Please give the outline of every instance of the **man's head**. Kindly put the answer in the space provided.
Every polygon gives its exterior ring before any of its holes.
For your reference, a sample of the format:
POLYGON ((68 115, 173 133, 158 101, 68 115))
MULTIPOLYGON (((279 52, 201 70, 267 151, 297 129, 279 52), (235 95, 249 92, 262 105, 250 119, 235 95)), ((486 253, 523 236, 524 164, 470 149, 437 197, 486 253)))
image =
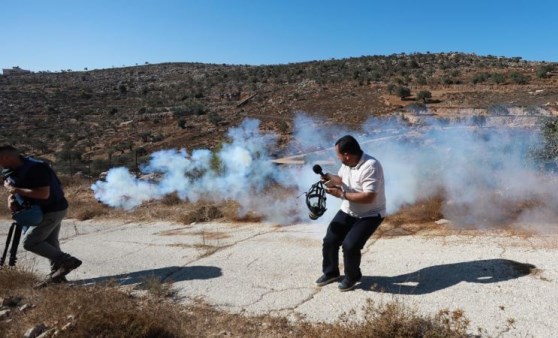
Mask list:
POLYGON ((10 145, 3 145, 1 146, 0 147, 0 167, 13 169, 17 167, 20 163, 19 152, 17 149, 10 145))
POLYGON ((337 140, 335 144, 336 154, 342 163, 348 166, 355 166, 359 161, 363 153, 358 142, 352 135, 346 135, 337 140))

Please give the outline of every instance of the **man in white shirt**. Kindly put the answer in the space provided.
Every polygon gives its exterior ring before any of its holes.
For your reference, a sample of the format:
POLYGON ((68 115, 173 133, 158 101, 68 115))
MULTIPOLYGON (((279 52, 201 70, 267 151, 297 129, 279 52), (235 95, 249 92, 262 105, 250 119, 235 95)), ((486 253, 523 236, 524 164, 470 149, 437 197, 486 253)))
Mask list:
POLYGON ((382 222, 386 213, 386 201, 385 197, 383 168, 378 160, 362 151, 356 139, 348 134, 339 139, 335 144, 336 154, 342 164, 337 175, 326 174, 327 182, 325 182, 327 193, 343 200, 339 211, 330 223, 323 241, 323 275, 315 282, 319 287, 338 280, 340 276, 339 265, 339 249, 342 245, 343 250, 345 277, 338 286, 341 291, 352 290, 363 276, 360 270, 361 251, 367 241, 382 222))

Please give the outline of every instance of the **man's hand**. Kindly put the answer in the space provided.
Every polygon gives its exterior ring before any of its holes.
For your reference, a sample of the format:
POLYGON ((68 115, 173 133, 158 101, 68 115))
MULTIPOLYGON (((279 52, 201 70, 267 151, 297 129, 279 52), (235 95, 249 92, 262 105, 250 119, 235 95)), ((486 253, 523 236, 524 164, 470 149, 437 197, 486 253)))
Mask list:
POLYGON ((334 186, 330 187, 326 187, 326 192, 331 195, 340 198, 342 198, 343 194, 343 190, 342 190, 341 186, 334 186))
POLYGON ((15 196, 12 194, 11 193, 8 197, 8 208, 13 212, 17 211, 19 208, 19 207, 15 199, 15 196))
POLYGON ((5 180, 4 183, 4 187, 7 189, 10 194, 14 194, 15 193, 15 189, 16 189, 12 184, 12 183, 7 180, 5 180))
POLYGON ((329 189, 329 187, 342 186, 342 178, 339 176, 331 174, 327 174, 327 179, 323 179, 321 180, 329 189))

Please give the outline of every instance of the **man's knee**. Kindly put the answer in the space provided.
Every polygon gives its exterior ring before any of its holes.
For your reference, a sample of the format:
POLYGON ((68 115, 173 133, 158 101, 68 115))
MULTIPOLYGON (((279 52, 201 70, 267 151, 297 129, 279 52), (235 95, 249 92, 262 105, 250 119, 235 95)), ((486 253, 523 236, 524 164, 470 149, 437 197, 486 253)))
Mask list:
POLYGON ((28 251, 32 251, 32 249, 37 243, 37 241, 35 241, 31 238, 26 236, 23 240, 23 248, 28 251))
POLYGON ((36 247, 40 243, 45 241, 44 236, 44 235, 40 230, 39 228, 34 227, 30 227, 27 232, 25 236, 22 239, 23 248, 28 251, 34 251, 33 248, 36 247))
POLYGON ((360 253, 360 252, 362 248, 360 244, 356 242, 344 241, 342 244, 342 248, 344 253, 348 254, 355 253, 360 253))
POLYGON ((335 236, 328 236, 326 235, 323 240, 323 246, 326 247, 337 247, 341 246, 341 241, 335 236))

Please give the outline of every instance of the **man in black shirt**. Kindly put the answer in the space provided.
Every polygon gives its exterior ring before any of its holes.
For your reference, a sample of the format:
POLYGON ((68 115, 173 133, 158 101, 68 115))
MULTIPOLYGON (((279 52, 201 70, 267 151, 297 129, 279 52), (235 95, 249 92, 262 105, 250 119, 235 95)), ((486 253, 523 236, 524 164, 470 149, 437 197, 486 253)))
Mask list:
POLYGON ((59 234, 61 223, 67 213, 68 203, 65 197, 59 180, 55 173, 49 165, 41 161, 21 156, 18 150, 9 145, 0 146, 0 165, 3 169, 4 185, 9 191, 8 206, 13 213, 17 212, 24 208, 28 208, 32 206, 39 206, 42 212, 42 221, 36 225, 22 224, 23 228, 28 227, 23 241, 23 245, 25 249, 50 260, 52 270, 47 281, 56 282, 64 282, 67 274, 81 265, 80 260, 60 250, 59 241, 59 234))

